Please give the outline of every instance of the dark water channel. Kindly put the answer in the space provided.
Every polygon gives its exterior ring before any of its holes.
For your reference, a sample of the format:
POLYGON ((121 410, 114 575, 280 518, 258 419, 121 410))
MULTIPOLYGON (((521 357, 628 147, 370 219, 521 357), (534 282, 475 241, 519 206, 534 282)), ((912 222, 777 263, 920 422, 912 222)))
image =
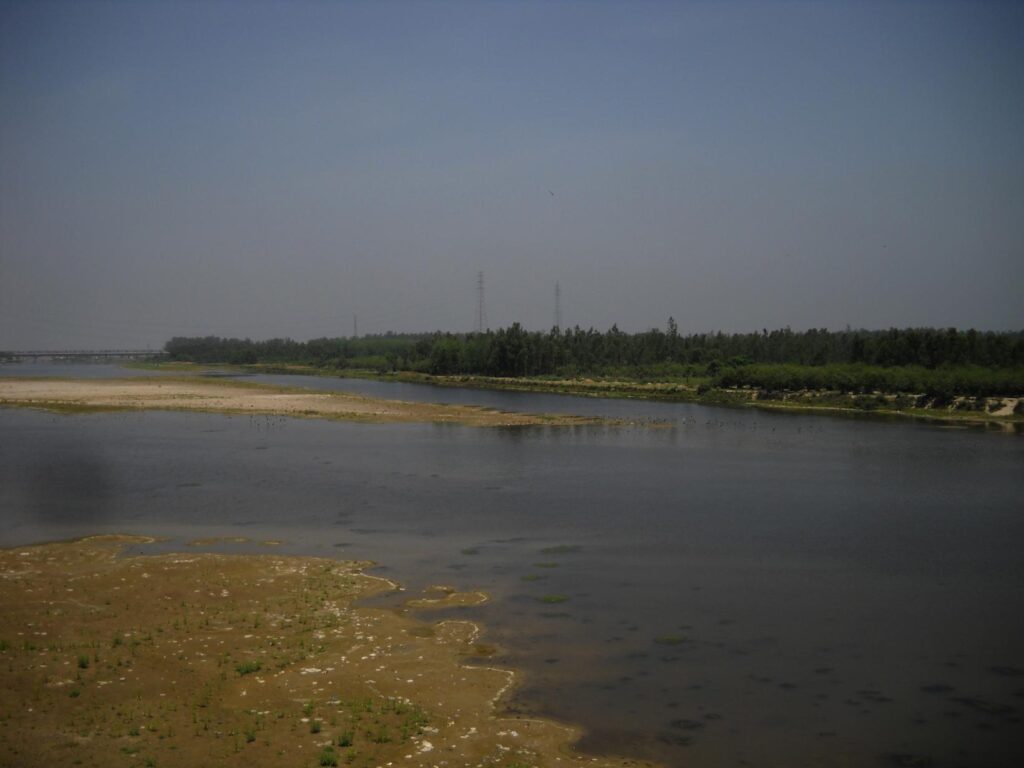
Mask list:
POLYGON ((370 425, 255 417, 162 413, 63 416, 0 408, 0 544, 11 545, 99 532, 133 532, 171 536, 176 548, 197 535, 284 539, 279 551, 375 560, 412 591, 437 582, 490 591, 492 603, 459 614, 485 622, 488 640, 505 648, 503 661, 527 672, 512 707, 585 724, 587 748, 657 758, 671 765, 721 766, 848 765, 1011 766, 1024 761, 1024 444, 1020 436, 915 424, 714 409, 692 406, 345 382, 370 394, 541 411, 589 412, 666 421, 670 426, 478 429, 441 425, 370 425))

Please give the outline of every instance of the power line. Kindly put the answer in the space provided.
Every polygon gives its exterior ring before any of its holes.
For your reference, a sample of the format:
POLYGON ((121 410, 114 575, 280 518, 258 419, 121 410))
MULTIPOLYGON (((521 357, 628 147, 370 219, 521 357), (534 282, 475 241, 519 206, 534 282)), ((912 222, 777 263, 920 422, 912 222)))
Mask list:
POLYGON ((484 272, 479 270, 477 278, 477 291, 478 297, 476 315, 476 332, 483 333, 487 326, 487 322, 484 299, 484 272))
POLYGON ((555 286, 555 312, 554 325, 556 330, 561 330, 562 325, 561 302, 561 294, 559 281, 556 281, 555 286))

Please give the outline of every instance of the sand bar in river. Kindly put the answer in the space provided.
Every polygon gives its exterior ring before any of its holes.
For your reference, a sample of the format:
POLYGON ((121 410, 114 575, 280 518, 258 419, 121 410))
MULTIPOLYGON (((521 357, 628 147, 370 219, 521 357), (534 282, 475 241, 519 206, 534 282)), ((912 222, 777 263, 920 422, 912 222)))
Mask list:
POLYGON ((417 422, 454 423, 473 426, 577 425, 607 423, 603 420, 569 415, 551 415, 505 412, 481 407, 409 402, 371 398, 343 392, 320 392, 236 381, 161 377, 148 379, 104 380, 30 379, 0 379, 0 405, 33 407, 65 411, 141 410, 147 409, 259 414, 374 422, 417 422))

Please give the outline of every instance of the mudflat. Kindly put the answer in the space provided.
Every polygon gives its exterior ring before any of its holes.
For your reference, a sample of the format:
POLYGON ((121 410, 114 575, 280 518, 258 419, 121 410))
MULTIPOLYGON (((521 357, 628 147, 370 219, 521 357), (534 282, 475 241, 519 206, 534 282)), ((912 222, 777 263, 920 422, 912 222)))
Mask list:
MULTIPOLYGON (((152 541, 136 537, 104 536, 0 551, 0 685, 5 692, 0 709, 0 763, 7 765, 164 766, 470 766, 641 765, 632 761, 576 755, 570 745, 579 735, 574 729, 546 720, 497 715, 501 698, 515 683, 514 672, 487 666, 483 659, 493 649, 478 642, 480 629, 472 623, 453 619, 428 624, 397 610, 354 606, 356 601, 395 586, 361 571, 368 564, 307 557, 195 553, 122 557, 124 547, 152 541)), ((442 605, 460 604, 460 596, 448 594, 442 605)), ((464 597, 469 604, 481 598, 476 593, 464 597)))
POLYGON ((149 379, 97 380, 58 379, 0 379, 0 405, 33 407, 64 411, 142 410, 148 409, 277 415, 357 421, 454 423, 472 426, 519 426, 542 425, 561 426, 608 423, 604 420, 568 415, 551 415, 505 412, 480 407, 409 402, 372 398, 341 392, 319 392, 257 384, 186 377, 180 378, 161 377, 149 379))

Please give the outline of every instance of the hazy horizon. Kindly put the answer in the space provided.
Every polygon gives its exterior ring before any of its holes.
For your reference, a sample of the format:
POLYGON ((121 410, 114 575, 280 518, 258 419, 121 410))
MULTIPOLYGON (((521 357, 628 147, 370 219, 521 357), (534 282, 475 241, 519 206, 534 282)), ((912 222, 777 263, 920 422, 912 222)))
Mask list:
POLYGON ((1024 5, 1012 3, 646 3, 246 3, 0 2, 0 348, 157 348, 173 336, 349 337, 357 314, 360 334, 474 329, 478 271, 485 272, 487 324, 545 330, 554 325, 554 286, 560 282, 562 325, 642 331, 675 317, 681 332, 913 327, 1024 329, 1024 5))

